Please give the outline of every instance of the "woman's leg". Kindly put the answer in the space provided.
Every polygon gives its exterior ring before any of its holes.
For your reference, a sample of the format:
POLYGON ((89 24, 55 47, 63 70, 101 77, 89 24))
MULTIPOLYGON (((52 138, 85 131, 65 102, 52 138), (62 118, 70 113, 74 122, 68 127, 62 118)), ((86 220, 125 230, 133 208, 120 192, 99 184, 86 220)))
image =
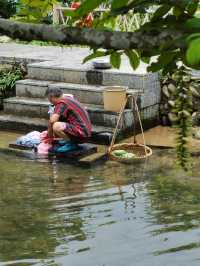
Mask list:
POLYGON ((65 133, 66 123, 62 122, 55 122, 53 125, 53 132, 55 136, 63 139, 67 141, 71 140, 70 139, 70 137, 65 133))
POLYGON ((67 141, 71 141, 75 143, 86 143, 88 140, 89 139, 85 137, 80 134, 80 130, 75 126, 71 124, 63 122, 56 122, 55 124, 54 122, 53 129, 54 135, 67 141))

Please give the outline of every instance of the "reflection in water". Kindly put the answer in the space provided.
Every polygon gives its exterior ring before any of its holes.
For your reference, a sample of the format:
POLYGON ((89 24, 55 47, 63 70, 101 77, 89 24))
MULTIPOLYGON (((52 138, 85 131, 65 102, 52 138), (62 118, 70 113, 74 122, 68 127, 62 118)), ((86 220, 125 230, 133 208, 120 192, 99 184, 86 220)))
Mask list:
POLYGON ((133 191, 131 192, 131 196, 126 198, 125 201, 125 210, 129 211, 127 210, 131 209, 132 214, 133 213, 135 206, 136 208, 135 204, 135 200, 137 196, 136 193, 136 187, 134 183, 131 185, 133 191))
POLYGON ((56 159, 53 159, 52 164, 53 171, 52 172, 53 176, 52 174, 52 179, 49 180, 52 180, 52 182, 56 183, 58 178, 58 168, 57 164, 56 159))
MULTIPOLYGON (((198 265, 200 241, 199 237, 200 215, 200 183, 198 178, 189 179, 182 171, 173 170, 174 159, 171 153, 156 153, 151 160, 141 164, 124 166, 115 162, 111 162, 93 169, 83 169, 59 163, 55 160, 43 162, 24 161, 16 158, 0 155, 0 183, 0 266, 7 265, 31 265, 42 266, 47 265, 56 266, 61 265, 90 266, 115 265, 119 266, 174 265, 198 265)), ((193 176, 198 175, 200 169, 197 159, 193 176)))
MULTIPOLYGON (((164 235, 166 240, 168 239, 168 235, 173 232, 188 232, 188 236, 192 230, 199 228, 200 224, 200 182, 197 180, 178 180, 174 177, 166 176, 161 176, 157 175, 147 186, 151 200, 152 210, 151 214, 153 223, 163 225, 151 232, 155 235, 159 235, 160 234, 164 235)), ((198 242, 191 242, 188 237, 189 243, 185 242, 180 245, 164 250, 155 252, 158 254, 168 253, 183 250, 188 250, 194 248, 200 247, 200 238, 198 242)))
POLYGON ((31 173, 27 175, 26 165, 23 165, 23 168, 18 168, 18 164, 10 161, 1 159, 1 163, 0 208, 0 260, 15 260, 27 258, 27 254, 32 254, 32 257, 36 257, 45 258, 50 253, 54 251, 58 241, 49 233, 48 222, 51 204, 47 199, 47 195, 45 187, 42 187, 38 184, 40 183, 39 178, 43 179, 43 176, 37 177, 37 180, 32 180, 31 164, 29 170, 30 168, 31 173), (30 185, 34 182, 34 186, 30 185))

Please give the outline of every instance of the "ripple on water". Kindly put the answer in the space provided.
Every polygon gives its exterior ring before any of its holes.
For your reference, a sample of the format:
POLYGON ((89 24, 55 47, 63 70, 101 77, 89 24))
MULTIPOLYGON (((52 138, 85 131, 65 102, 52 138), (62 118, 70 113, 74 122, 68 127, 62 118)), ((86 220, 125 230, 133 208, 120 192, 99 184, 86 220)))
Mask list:
MULTIPOLYGON (((173 161, 172 154, 157 155, 145 165, 127 166, 114 163, 109 163, 103 166, 92 169, 82 169, 57 163, 28 161, 4 156, 0 157, 1 172, 0 179, 1 183, 0 192, 0 265, 39 265, 51 265, 100 266, 104 265, 114 266, 179 265, 185 266, 192 265, 199 265, 200 205, 200 181, 196 178, 191 178, 172 167, 173 161)), ((193 176, 197 176, 200 170, 196 164, 193 176)))

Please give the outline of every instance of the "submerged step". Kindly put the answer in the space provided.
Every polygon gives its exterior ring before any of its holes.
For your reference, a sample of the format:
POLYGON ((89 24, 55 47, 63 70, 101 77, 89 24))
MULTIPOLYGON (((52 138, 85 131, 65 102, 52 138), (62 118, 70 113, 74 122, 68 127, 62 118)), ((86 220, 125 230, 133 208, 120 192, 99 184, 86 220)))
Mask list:
MULTIPOLYGON (((43 99, 36 99, 17 97, 13 97, 15 98, 11 98, 4 100, 4 112, 8 114, 15 114, 19 115, 24 116, 24 114, 29 117, 43 118, 47 119, 48 117, 48 112, 49 102, 43 99)), ((118 117, 119 113, 104 110, 103 106, 99 105, 94 105, 84 104, 84 105, 88 112, 90 116, 92 124, 97 125, 99 125, 107 127, 116 127, 118 117)), ((131 127, 133 123, 133 117, 132 110, 128 109, 126 109, 124 113, 123 122, 123 126, 126 130, 127 129, 131 127)))
POLYGON ((13 113, 14 114, 6 114, 3 112, 1 112, 0 115, 0 128, 4 130, 10 130, 26 132, 34 130, 42 131, 47 129, 48 123, 48 122, 46 119, 34 118, 29 117, 24 114, 19 116, 13 113))
MULTIPOLYGON (((19 116, 15 114, 6 114, 2 112, 0 114, 0 123, 1 129, 7 129, 23 131, 32 130, 46 130, 48 125, 48 120, 46 119, 37 118, 33 117, 31 118, 27 116, 19 116)), ((94 135, 97 134, 104 132, 113 133, 113 128, 109 127, 99 126, 93 125, 92 127, 92 131, 94 135)))

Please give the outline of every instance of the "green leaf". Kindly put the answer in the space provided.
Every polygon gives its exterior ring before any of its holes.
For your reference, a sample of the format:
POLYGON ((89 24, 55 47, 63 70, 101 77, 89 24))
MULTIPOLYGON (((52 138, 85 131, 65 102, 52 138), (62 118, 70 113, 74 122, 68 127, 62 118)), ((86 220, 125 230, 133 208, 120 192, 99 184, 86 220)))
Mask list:
POLYGON ((117 52, 113 52, 110 57, 110 62, 114 68, 115 68, 119 69, 121 64, 121 54, 117 52))
POLYGON ((107 17, 109 18, 105 20, 104 25, 104 29, 109 30, 114 30, 116 26, 116 18, 114 17, 107 17))
POLYGON ((185 27, 191 29, 199 29, 200 31, 200 18, 194 18, 187 20, 185 24, 185 27))
POLYGON ((128 0, 113 0, 111 6, 112 11, 114 9, 119 9, 125 6, 126 6, 126 4, 130 1, 128 0))
POLYGON ((191 34, 186 38, 186 42, 189 43, 193 40, 197 38, 200 38, 200 33, 193 33, 195 34, 191 34))
POLYGON ((184 9, 180 8, 176 6, 173 8, 173 15, 177 17, 181 16, 184 12, 184 9))
POLYGON ((200 97, 200 95, 196 88, 193 86, 191 84, 189 88, 192 93, 192 95, 196 97, 200 97))
POLYGON ((162 66, 158 63, 153 63, 155 62, 151 63, 151 65, 147 67, 148 72, 157 72, 162 69, 162 66))
POLYGON ((189 48, 188 49, 186 53, 186 59, 190 66, 197 67, 199 68, 200 66, 200 38, 198 38, 190 42, 189 48))
POLYGON ((141 59, 144 63, 149 64, 150 62, 150 57, 141 57, 141 59))
POLYGON ((171 7, 170 5, 163 5, 157 9, 152 19, 153 20, 155 20, 162 17, 168 13, 170 11, 171 7))
POLYGON ((64 10, 63 13, 64 16, 67 17, 73 17, 71 18, 76 17, 76 13, 75 10, 64 10))
POLYGON ((125 49, 125 53, 129 59, 130 64, 134 70, 137 69, 138 65, 139 67, 140 62, 140 58, 138 53, 134 50, 127 49, 126 51, 125 49))
MULTIPOLYGON (((103 0, 88 0, 84 1, 81 5, 75 12, 75 16, 78 17, 82 17, 88 14, 96 8, 101 4, 102 4, 103 0)), ((103 1, 106 2, 108 1, 103 1)))
POLYGON ((194 15, 196 12, 198 8, 199 3, 196 1, 197 2, 192 1, 192 2, 188 4, 187 9, 187 10, 190 15, 194 15))
POLYGON ((156 72, 164 68, 171 63, 174 59, 176 55, 176 52, 166 52, 162 54, 158 57, 157 62, 153 62, 148 68, 148 71, 155 72, 156 72))
POLYGON ((93 53, 84 58, 83 63, 83 64, 90 60, 91 60, 98 57, 102 57, 107 55, 107 53, 103 51, 94 51, 93 53))
POLYGON ((175 106, 175 102, 171 100, 167 102, 169 103, 168 104, 173 107, 175 106))

